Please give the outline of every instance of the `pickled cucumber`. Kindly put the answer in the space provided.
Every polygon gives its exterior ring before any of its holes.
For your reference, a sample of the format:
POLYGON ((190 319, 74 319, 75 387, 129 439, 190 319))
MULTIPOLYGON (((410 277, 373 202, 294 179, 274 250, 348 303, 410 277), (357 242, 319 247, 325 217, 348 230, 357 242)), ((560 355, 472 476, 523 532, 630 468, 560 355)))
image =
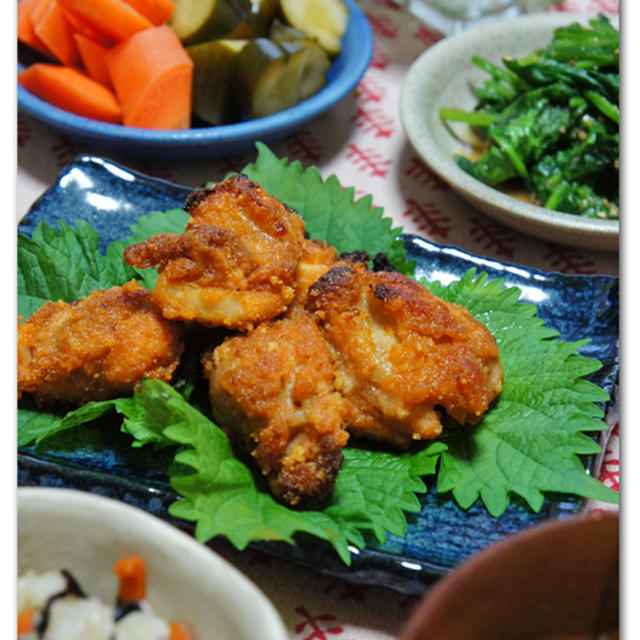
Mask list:
POLYGON ((252 7, 252 0, 178 0, 175 10, 169 23, 176 34, 185 46, 225 37, 232 32, 245 20, 250 16, 252 7))
POLYGON ((231 86, 234 81, 234 66, 236 58, 249 41, 247 40, 220 39, 197 44, 185 48, 194 63, 194 68, 192 98, 192 110, 196 116, 207 123, 214 125, 225 124, 234 121, 237 111, 231 86))
POLYGON ((270 28, 269 37, 272 40, 276 42, 294 42, 308 39, 306 35, 302 32, 276 18, 273 21, 270 28))
POLYGON ((227 37, 234 38, 250 39, 260 37, 267 37, 279 7, 279 0, 251 0, 251 10, 247 18, 236 27, 227 37))
POLYGON ((310 39, 315 39, 332 55, 336 55, 341 50, 341 40, 346 29, 349 16, 349 11, 343 0, 280 0, 281 11, 287 23, 301 31, 310 39))
POLYGON ((241 110, 247 115, 255 118, 267 116, 291 107, 317 92, 326 83, 326 73, 330 66, 330 60, 326 51, 315 42, 311 41, 277 43, 266 38, 258 38, 249 42, 236 57, 236 96, 241 110))

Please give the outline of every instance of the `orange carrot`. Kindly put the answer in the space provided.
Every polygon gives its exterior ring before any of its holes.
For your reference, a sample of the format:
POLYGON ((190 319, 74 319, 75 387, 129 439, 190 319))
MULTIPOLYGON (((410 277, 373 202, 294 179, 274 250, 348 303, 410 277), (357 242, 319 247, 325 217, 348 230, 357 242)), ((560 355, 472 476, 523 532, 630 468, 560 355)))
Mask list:
POLYGON ((190 126, 193 71, 193 63, 170 26, 164 25, 141 31, 108 51, 106 55, 107 64, 116 94, 121 104, 124 124, 128 126, 158 129, 184 129, 190 126))
POLYGON ((125 0, 125 1, 154 24, 158 27, 168 21, 175 9, 175 3, 171 0, 125 0))
POLYGON ((71 112, 93 119, 115 123, 120 123, 122 119, 121 109, 113 92, 75 68, 37 62, 18 74, 18 80, 25 88, 44 100, 56 106, 71 112))
POLYGON ((123 40, 138 32, 153 26, 151 22, 123 0, 59 0, 60 7, 72 12, 84 20, 93 28, 118 41, 123 40))
POLYGON ((105 58, 108 49, 89 38, 79 33, 75 33, 74 37, 80 56, 83 65, 90 77, 108 87, 112 86, 105 58))
POLYGON ((182 624, 175 621, 169 622, 169 640, 193 640, 192 636, 188 629, 182 624))
POLYGON ((79 56, 73 37, 73 30, 60 10, 56 0, 41 0, 31 11, 31 20, 35 34, 57 60, 69 66, 77 64, 79 56))
POLYGON ((125 604, 134 601, 144 600, 146 596, 146 567, 144 561, 140 556, 132 555, 120 559, 114 566, 114 572, 119 580, 119 584, 118 597, 120 602, 125 604))
POLYGON ((31 14, 33 10, 40 2, 40 0, 20 0, 17 5, 17 34, 18 40, 48 57, 53 57, 44 44, 35 33, 31 19, 31 14))
POLYGON ((25 609, 18 615, 17 622, 17 635, 27 633, 34 630, 35 624, 35 613, 33 609, 25 609))
POLYGON ((116 41, 102 32, 95 29, 86 22, 83 18, 63 7, 60 7, 60 9, 72 28, 74 32, 82 35, 93 40, 102 46, 108 48, 114 45, 116 41))

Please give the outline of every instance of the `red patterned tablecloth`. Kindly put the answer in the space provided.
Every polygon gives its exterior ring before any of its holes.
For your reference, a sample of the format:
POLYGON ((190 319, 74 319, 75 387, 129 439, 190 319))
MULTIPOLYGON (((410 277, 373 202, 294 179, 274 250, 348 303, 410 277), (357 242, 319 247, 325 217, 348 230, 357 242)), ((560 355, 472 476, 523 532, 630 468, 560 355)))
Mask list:
MULTIPOLYGON (((413 17, 392 0, 360 0, 373 29, 375 46, 372 64, 354 92, 330 110, 285 139, 270 145, 277 155, 318 167, 325 177, 335 173, 343 185, 355 187, 357 195, 373 194, 374 204, 383 207, 395 224, 438 243, 457 245, 470 252, 548 270, 578 274, 617 274, 619 257, 613 253, 600 253, 534 240, 496 222, 471 207, 426 167, 411 147, 401 128, 397 107, 404 73, 421 52, 443 37, 413 17)), ((217 548, 262 588, 277 608, 294 640, 327 640, 331 638, 350 640, 395 638, 417 599, 373 585, 354 585, 302 569, 252 551, 238 553, 223 546, 217 548)), ((100 152, 62 138, 26 114, 18 112, 18 161, 16 198, 18 219, 23 216, 36 198, 55 180, 58 173, 76 154, 100 152)), ((229 170, 237 170, 256 157, 254 152, 219 159, 193 162, 142 161, 109 153, 110 158, 154 176, 195 187, 224 176, 229 170)), ((617 405, 606 415, 611 434, 604 447, 600 481, 617 490, 619 486, 619 449, 617 405)), ((618 13, 618 0, 564 0, 551 11, 618 13)), ((608 509, 612 506, 590 503, 589 509, 608 509)))

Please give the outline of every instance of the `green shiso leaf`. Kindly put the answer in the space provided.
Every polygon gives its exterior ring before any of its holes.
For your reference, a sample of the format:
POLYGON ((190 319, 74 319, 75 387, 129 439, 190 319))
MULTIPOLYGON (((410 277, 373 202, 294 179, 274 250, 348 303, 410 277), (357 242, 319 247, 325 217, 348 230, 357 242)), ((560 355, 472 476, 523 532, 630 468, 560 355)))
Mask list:
POLYGON ((467 509, 480 497, 490 513, 497 517, 505 511, 512 494, 521 496, 535 512, 541 509, 544 492, 568 493, 610 502, 617 502, 617 493, 586 474, 578 456, 597 453, 601 447, 584 433, 604 429, 603 412, 594 404, 607 401, 609 394, 583 378, 602 367, 598 361, 580 356, 578 351, 587 341, 568 343, 554 339, 558 333, 546 327, 535 314, 535 306, 518 302, 520 290, 516 288, 504 289, 504 282, 498 279, 488 283, 486 273, 478 275, 472 269, 459 281, 443 288, 438 282, 426 285, 437 295, 451 302, 462 304, 491 330, 499 346, 504 373, 504 387, 498 402, 475 428, 453 428, 442 437, 448 448, 442 455, 437 484, 439 492, 451 491, 460 506, 467 509))
MULTIPOLYGON (((418 495, 426 490, 421 477, 437 473, 437 490, 449 493, 463 509, 481 499, 492 516, 499 516, 516 495, 538 512, 547 491, 617 502, 618 494, 586 474, 579 456, 596 454, 600 447, 586 434, 606 428, 597 404, 606 401, 608 394, 583 378, 601 367, 598 362, 578 355, 586 341, 567 343, 558 340, 558 333, 536 316, 536 306, 519 302, 521 292, 472 269, 459 280, 447 285, 423 282, 435 295, 464 306, 494 334, 500 348, 505 375, 504 390, 496 404, 476 427, 449 427, 443 436, 414 452, 401 454, 350 446, 344 450, 345 460, 337 479, 333 500, 323 511, 295 511, 278 504, 249 467, 235 455, 224 433, 176 390, 158 381, 146 381, 133 397, 88 404, 62 416, 22 402, 18 412, 18 443, 21 447, 89 422, 114 409, 125 417, 121 430, 132 438, 132 446, 175 447, 177 452, 169 472, 170 484, 180 497, 171 507, 172 515, 196 522, 196 535, 202 541, 225 534, 239 549, 253 540, 281 540, 292 542, 297 534, 311 535, 330 543, 345 562, 349 562, 349 543, 362 548, 368 534, 383 542, 389 532, 402 537, 406 528, 406 513, 419 510, 418 495)), ((122 253, 126 244, 145 239, 156 232, 182 232, 188 217, 184 211, 178 209, 142 216, 132 228, 132 238, 111 244, 103 257, 98 250, 98 235, 89 225, 79 222, 75 230, 61 222, 59 232, 41 222, 31 238, 18 237, 18 292, 20 313, 25 317, 48 300, 74 300, 97 289, 120 285, 133 277, 150 288, 155 281, 155 270, 134 270, 123 262, 122 253)), ((279 159, 261 144, 257 160, 243 172, 303 215, 311 236, 333 243, 341 251, 366 250, 369 254, 386 253, 398 270, 411 274, 414 266, 407 262, 400 234, 367 197, 354 202, 352 189, 343 189, 333 175, 325 182, 314 168, 303 170, 300 164, 279 159)))
POLYGON ((59 222, 59 232, 43 221, 35 227, 31 238, 19 233, 17 246, 18 262, 17 288, 18 292, 18 312, 25 320, 35 310, 41 307, 45 302, 61 300, 68 302, 85 296, 96 290, 123 283, 132 278, 136 272, 121 259, 125 243, 114 243, 104 256, 98 250, 99 235, 87 222, 79 221, 75 230, 65 222, 59 222))

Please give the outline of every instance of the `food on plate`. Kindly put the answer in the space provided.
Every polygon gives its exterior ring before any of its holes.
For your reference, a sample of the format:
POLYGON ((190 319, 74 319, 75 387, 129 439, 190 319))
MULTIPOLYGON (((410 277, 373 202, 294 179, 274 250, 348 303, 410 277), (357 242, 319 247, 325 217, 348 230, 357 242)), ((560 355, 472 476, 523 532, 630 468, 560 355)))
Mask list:
POLYGON ((125 126, 158 129, 185 129, 190 127, 193 75, 193 62, 172 30, 166 24, 141 31, 124 40, 106 52, 106 62, 110 78, 122 110, 122 121, 125 126))
POLYGON ((120 123, 122 119, 122 112, 121 107, 112 90, 96 81, 74 68, 45 63, 35 63, 18 74, 18 81, 27 89, 55 106, 89 118, 116 124, 120 123))
POLYGON ((262 117, 285 110, 314 95, 326 82, 326 74, 331 65, 329 56, 325 50, 313 40, 303 40, 287 42, 279 42, 266 38, 257 38, 248 42, 236 56, 233 83, 236 101, 242 112, 250 114, 254 117, 262 117))
POLYGON ((74 33, 74 38, 82 64, 88 75, 102 85, 109 88, 113 86, 106 61, 107 47, 89 37, 87 37, 81 33, 74 33))
POLYGON ((312 284, 338 262, 339 258, 337 251, 332 245, 324 241, 305 238, 303 245, 303 252, 297 267, 296 278, 296 287, 294 301, 299 305, 304 306, 308 296, 308 291, 312 284))
MULTIPOLYGON (((171 383, 146 379, 133 394, 68 411, 65 406, 45 407, 32 402, 26 393, 18 405, 18 440, 21 456, 60 460, 60 443, 48 438, 73 428, 62 455, 82 469, 92 469, 103 460, 85 456, 85 446, 104 434, 136 491, 148 492, 149 471, 165 486, 170 516, 193 524, 195 537, 203 543, 223 534, 240 551, 252 541, 276 540, 296 544, 309 537, 321 545, 329 544, 348 565, 352 550, 379 544, 393 555, 398 541, 385 542, 387 535, 420 538, 433 519, 455 511, 462 531, 503 516, 500 522, 543 517, 558 504, 556 493, 617 503, 617 495, 578 464, 579 459, 601 451, 592 433, 606 429, 603 410, 618 369, 614 340, 617 309, 616 283, 575 276, 575 283, 605 297, 604 330, 586 336, 579 311, 568 315, 563 335, 604 340, 605 346, 588 353, 606 355, 605 365, 581 354, 586 340, 564 341, 543 319, 558 308, 546 298, 538 307, 523 302, 519 286, 505 286, 499 268, 478 272, 475 258, 428 248, 418 239, 403 238, 368 196, 355 200, 353 189, 343 187, 334 175, 323 181, 317 169, 276 157, 266 146, 258 144, 259 156, 242 172, 299 212, 311 237, 305 238, 295 277, 297 290, 284 315, 262 322, 268 326, 308 306, 310 286, 342 260, 359 261, 359 249, 371 255, 373 270, 386 271, 391 267, 414 278, 423 268, 435 278, 420 283, 442 300, 463 305, 490 330, 499 347, 505 374, 501 396, 475 426, 466 428, 445 421, 442 437, 417 443, 406 452, 349 438, 332 496, 318 509, 293 509, 276 501, 263 478, 252 472, 253 460, 238 450, 212 418, 209 387, 202 370, 202 350, 212 351, 227 337, 248 337, 252 334, 188 324, 185 351, 171 383), (117 421, 123 434, 100 430, 117 421), (416 263, 407 257, 417 248, 416 263)), ((131 224, 128 232, 115 225, 102 225, 100 234, 85 222, 73 229, 60 221, 60 232, 52 228, 37 204, 18 237, 18 309, 27 319, 39 300, 56 299, 63 284, 65 299, 120 284, 133 276, 151 290, 159 277, 155 270, 133 269, 122 261, 123 241, 141 242, 156 230, 183 232, 189 216, 181 209, 188 190, 166 190, 166 185, 145 178, 144 203, 132 192, 131 211, 114 213, 110 220, 131 224), (172 208, 138 217, 150 198, 172 208), (99 249, 99 240, 108 244, 104 255, 99 249)), ((90 173, 98 193, 110 193, 114 177, 121 173, 103 162, 90 173)), ((77 202, 64 188, 61 211, 77 202)), ((529 274, 515 274, 513 282, 529 287, 529 274)), ((437 547, 427 558, 441 562, 437 547)), ((57 184, 51 193, 61 195, 57 184)), ((73 168, 82 171, 84 161, 73 168)))
POLYGON ((235 61, 241 50, 248 44, 249 40, 243 39, 217 39, 193 45, 186 48, 187 53, 194 63, 194 75, 193 80, 192 103, 193 115, 210 124, 217 125, 229 122, 234 117, 235 105, 232 88, 234 80, 234 73, 235 61))
POLYGON ((141 243, 127 247, 124 256, 127 263, 140 268, 159 266, 159 277, 152 295, 154 302, 167 318, 194 321, 204 325, 244 329, 283 313, 294 298, 296 270, 303 250, 304 222, 296 213, 243 175, 237 175, 211 188, 197 191, 188 198, 185 208, 191 217, 183 234, 158 234, 141 243))
POLYGON ((325 85, 332 58, 339 52, 349 13, 343 0, 313 5, 313 19, 304 12, 306 21, 312 28, 289 32, 283 42, 282 28, 271 29, 290 13, 297 24, 301 17, 299 8, 294 11, 274 0, 141 0, 19 0, 18 5, 17 35, 19 41, 48 61, 35 60, 36 71, 27 69, 18 74, 18 82, 35 95, 60 108, 91 119, 134 127, 157 129, 187 129, 191 126, 225 124, 269 115, 293 106, 313 95, 325 85), (114 102, 118 108, 95 108, 114 102), (44 63, 48 74, 39 81, 44 63))
POLYGON ((132 6, 132 3, 119 0, 55 0, 71 17, 71 21, 87 25, 96 32, 109 38, 113 41, 120 42, 141 31, 152 27, 153 23, 145 16, 132 6))
POLYGON ((170 20, 170 24, 176 34, 185 45, 189 45, 213 40, 225 37, 234 32, 252 13, 252 0, 180 0, 170 20))
POLYGON ((308 506, 324 502, 333 492, 336 475, 344 458, 341 449, 347 442, 349 436, 345 430, 346 402, 335 387, 336 373, 333 354, 322 332, 311 315, 295 304, 293 310, 283 318, 263 323, 248 333, 228 338, 202 360, 208 377, 212 412, 217 423, 226 430, 233 441, 252 454, 276 497, 286 504, 308 506))
POLYGON ((108 605, 98 598, 87 595, 72 573, 65 569, 38 573, 30 569, 17 578, 17 631, 19 640, 56 640, 60 639, 73 640, 192 640, 193 636, 186 625, 176 621, 167 622, 157 614, 146 599, 146 565, 140 556, 125 556, 115 563, 114 569, 119 585, 115 605, 108 605))
POLYGON ((368 270, 362 262, 350 261, 329 270, 310 287, 306 306, 321 326, 335 355, 337 374, 336 387, 348 402, 347 428, 351 434, 379 440, 405 448, 415 440, 435 438, 442 432, 442 411, 460 423, 476 423, 502 390, 503 374, 498 347, 490 331, 461 306, 438 298, 410 278, 396 272, 368 270))
POLYGON ((42 44, 46 50, 51 52, 55 57, 66 65, 72 66, 78 63, 78 52, 73 39, 73 31, 60 6, 55 0, 39 0, 30 11, 30 21, 34 35, 42 44))
POLYGON ((467 123, 474 129, 477 139, 472 157, 456 156, 456 161, 461 168, 484 183, 511 191, 514 185, 522 185, 535 203, 550 209, 593 218, 618 219, 619 198, 619 34, 606 16, 600 16, 585 26, 576 23, 556 29, 549 46, 517 59, 503 58, 503 68, 479 57, 472 58, 473 63, 491 76, 474 91, 480 101, 470 113, 454 107, 441 109, 440 116, 446 121, 467 123))
POLYGON ((183 348, 183 329, 181 325, 164 318, 151 301, 151 294, 134 280, 121 286, 94 292, 86 298, 71 303, 49 302, 18 325, 18 393, 31 393, 39 403, 65 402, 78 404, 131 394, 145 377, 169 381, 178 364, 183 348))
POLYGON ((346 29, 348 18, 348 9, 342 0, 280 0, 280 5, 284 16, 290 25, 304 33, 309 38, 316 39, 330 54, 337 54, 340 50, 340 40, 346 29))
POLYGON ((170 381, 183 351, 184 325, 231 329, 236 333, 216 338, 202 334, 204 375, 209 379, 209 398, 214 419, 240 447, 254 456, 274 495, 284 504, 304 506, 321 503, 331 496, 350 432, 405 448, 415 440, 435 438, 442 432, 440 412, 445 411, 459 423, 476 422, 501 390, 502 372, 497 345, 489 331, 463 308, 437 298, 406 275, 385 270, 390 266, 378 257, 373 263, 384 269, 370 271, 365 251, 341 255, 329 243, 307 238, 303 218, 242 173, 192 193, 184 206, 189 218, 183 233, 162 233, 126 247, 123 256, 128 265, 141 269, 159 266, 152 293, 132 281, 120 288, 98 291, 73 304, 49 302, 19 326, 18 391, 33 393, 38 401, 90 402, 131 394, 145 377, 170 381))
POLYGON ((161 266, 152 298, 167 318, 238 329, 247 332, 227 339, 204 360, 213 414, 219 425, 256 459, 275 496, 292 505, 316 501, 331 494, 349 432, 405 447, 415 440, 438 437, 442 430, 440 415, 442 409, 459 422, 477 422, 503 387, 498 348, 492 334, 463 308, 439 299, 404 274, 368 270, 369 256, 363 252, 339 257, 330 244, 305 238, 305 225, 299 215, 240 173, 210 188, 192 193, 184 207, 191 217, 183 234, 159 234, 125 249, 125 261, 138 268, 161 266))

